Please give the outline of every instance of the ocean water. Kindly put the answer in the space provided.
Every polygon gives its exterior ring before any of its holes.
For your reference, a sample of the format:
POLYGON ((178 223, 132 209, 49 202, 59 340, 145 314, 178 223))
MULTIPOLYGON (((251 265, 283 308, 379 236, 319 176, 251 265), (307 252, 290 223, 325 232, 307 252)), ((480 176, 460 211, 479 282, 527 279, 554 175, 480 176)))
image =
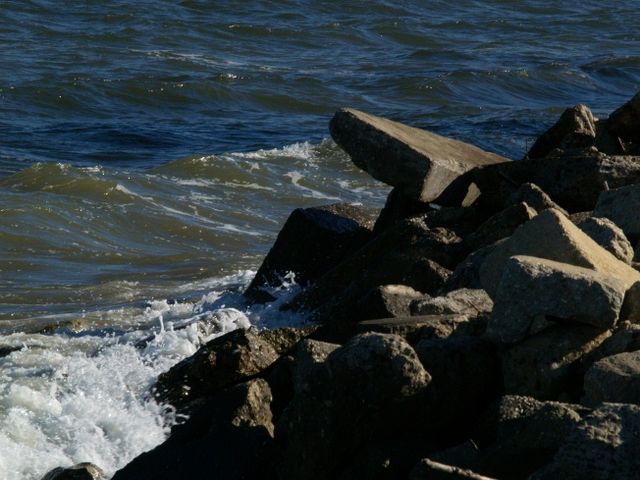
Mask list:
MULTIPOLYGON (((304 319, 279 314, 276 305, 246 310, 237 299, 293 208, 343 201, 361 204, 375 215, 390 189, 360 172, 328 137, 327 123, 337 107, 351 106, 458 138, 515 159, 522 157, 533 140, 568 106, 584 102, 602 117, 640 90, 640 14, 635 1, 601 2, 486 1, 426 2, 272 0, 235 2, 213 0, 147 1, 0 0, 0 467, 0 480, 38 479, 49 469, 83 461, 94 462, 111 474, 134 457, 162 441, 175 419, 170 407, 156 404, 146 394, 155 376, 194 351, 204 341, 231 329, 253 324, 261 328, 301 323, 304 319)), ((293 280, 276 293, 283 299, 297 290, 293 280)))

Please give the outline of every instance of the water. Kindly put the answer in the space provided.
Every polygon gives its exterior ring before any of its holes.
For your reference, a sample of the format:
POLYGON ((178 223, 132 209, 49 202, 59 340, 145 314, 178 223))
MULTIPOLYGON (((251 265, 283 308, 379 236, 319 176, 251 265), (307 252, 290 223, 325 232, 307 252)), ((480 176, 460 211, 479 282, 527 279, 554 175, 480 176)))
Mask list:
POLYGON ((173 419, 170 411, 144 395, 156 375, 196 349, 200 342, 238 326, 295 324, 302 319, 278 315, 275 308, 247 311, 240 307, 237 293, 246 285, 289 212, 295 207, 342 201, 355 202, 376 213, 389 189, 358 171, 328 138, 327 123, 335 108, 351 106, 434 130, 513 158, 520 158, 536 135, 555 120, 564 107, 584 102, 602 117, 640 89, 640 43, 638 2, 621 0, 613 6, 593 1, 555 5, 538 0, 506 1, 417 2, 358 1, 312 2, 307 0, 227 2, 213 0, 153 1, 0 0, 0 347, 21 348, 0 359, 0 479, 38 479, 51 467, 92 460, 111 474, 136 455, 161 441, 173 419))

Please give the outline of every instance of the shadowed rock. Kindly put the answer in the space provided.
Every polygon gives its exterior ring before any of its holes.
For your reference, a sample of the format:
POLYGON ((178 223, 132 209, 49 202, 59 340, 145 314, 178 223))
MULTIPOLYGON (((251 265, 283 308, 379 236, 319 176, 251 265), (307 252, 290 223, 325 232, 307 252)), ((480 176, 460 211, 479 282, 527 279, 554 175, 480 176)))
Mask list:
POLYGON ((622 230, 614 223, 609 219, 590 216, 576 223, 577 226, 601 246, 611 253, 617 258, 627 264, 631 264, 634 255, 634 251, 629 241, 622 230))
POLYGON ((431 315, 454 314, 464 314, 472 316, 491 313, 493 306, 493 302, 484 290, 478 289, 460 289, 449 292, 444 296, 434 297, 430 297, 414 300, 411 304, 410 310, 412 315, 431 315))
POLYGON ((619 188, 602 192, 599 197, 597 204, 593 212, 593 216, 604 217, 609 219, 617 225, 624 233, 630 241, 635 242, 640 241, 640 217, 638 213, 640 209, 640 185, 630 185, 619 188))
POLYGON ((534 218, 537 214, 536 210, 525 203, 518 203, 507 208, 491 217, 483 223, 470 235, 465 240, 470 249, 474 251, 486 246, 490 245, 503 238, 510 236, 518 226, 534 218))
POLYGON ((604 402, 629 403, 640 403, 640 351, 622 353, 601 359, 591 366, 587 371, 584 378, 585 402, 592 405, 604 402))
POLYGON ((52 470, 45 475, 41 480, 102 480, 107 478, 104 473, 100 468, 93 464, 89 463, 82 463, 66 468, 59 467, 52 470))

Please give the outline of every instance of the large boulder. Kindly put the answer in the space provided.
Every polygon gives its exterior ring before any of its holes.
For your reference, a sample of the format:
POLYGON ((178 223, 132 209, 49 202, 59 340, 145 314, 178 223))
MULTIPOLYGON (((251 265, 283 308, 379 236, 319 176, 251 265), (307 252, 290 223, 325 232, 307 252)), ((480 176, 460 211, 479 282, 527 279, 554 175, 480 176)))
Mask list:
POLYGON ((502 243, 487 255, 480 269, 480 277, 483 287, 492 297, 496 295, 504 269, 511 256, 522 255, 538 257, 589 269, 618 278, 628 288, 640 279, 640 273, 621 261, 605 250, 560 212, 551 209, 542 212, 534 218, 520 226, 511 237, 502 243))
POLYGON ((52 470, 45 475, 41 480, 101 480, 106 479, 106 475, 100 468, 93 464, 84 462, 67 468, 59 467, 52 470))
POLYGON ((640 185, 629 185, 621 188, 604 191, 600 194, 597 203, 593 212, 594 216, 603 217, 607 218, 614 222, 624 233, 630 241, 635 243, 640 240, 640 220, 637 214, 640 203, 640 185))
POLYGON ((406 197, 425 202, 435 201, 444 189, 461 174, 477 166, 503 162, 509 160, 498 155, 484 151, 477 147, 353 109, 342 109, 335 114, 330 123, 330 131, 333 138, 351 157, 354 163, 375 178, 400 189, 406 197))
POLYGON ((475 231, 464 240, 472 251, 490 245, 503 238, 510 236, 517 227, 537 216, 537 211, 523 202, 511 206, 493 216, 487 220, 475 231))
POLYGON ((308 380, 304 389, 298 391, 277 425, 276 438, 282 443, 282 461, 279 469, 281 478, 304 478, 308 480, 333 478, 342 467, 347 464, 360 447, 382 433, 406 428, 409 414, 407 407, 415 396, 423 391, 431 379, 414 351, 404 339, 395 335, 371 333, 354 336, 347 344, 333 351, 308 380))
POLYGON ((255 329, 246 330, 238 329, 215 339, 202 346, 195 354, 178 363, 169 370, 160 375, 154 389, 156 400, 168 403, 185 412, 191 409, 190 404, 230 386, 250 379, 267 368, 278 359, 278 354, 272 344, 263 339, 255 329))
POLYGON ((546 157, 553 149, 568 149, 585 148, 593 145, 596 135, 596 129, 595 120, 591 111, 587 106, 580 104, 565 110, 558 121, 548 130, 539 137, 527 154, 525 158, 537 158, 546 157))
POLYGON ((533 480, 607 480, 611 479, 622 480, 636 480, 640 471, 640 443, 639 439, 640 423, 640 406, 624 404, 605 404, 585 417, 574 429, 551 463, 530 477, 533 480))
POLYGON ((616 141, 612 142, 617 148, 616 153, 629 154, 637 154, 640 150, 640 92, 630 100, 612 113, 604 123, 604 130, 608 136, 616 141))
POLYGON ((576 322, 594 326, 603 330, 615 326, 626 294, 626 285, 616 277, 580 267, 539 258, 523 256, 513 256, 507 262, 495 298, 495 305, 487 329, 487 336, 497 343, 510 344, 517 343, 526 337, 534 320, 539 317, 550 317, 559 322, 576 322))
POLYGON ((599 360, 588 369, 584 378, 584 389, 585 393, 584 402, 593 405, 604 402, 629 403, 640 404, 640 351, 621 353, 599 360))
POLYGON ((463 314, 474 316, 490 313, 494 307, 493 302, 486 292, 481 289, 470 289, 464 288, 448 292, 445 296, 432 297, 426 296, 413 300, 410 305, 410 310, 412 315, 432 315, 455 314, 463 314))
POLYGON ((371 238, 372 222, 368 214, 359 207, 343 203, 307 208, 299 208, 293 211, 282 228, 274 244, 245 293, 252 300, 270 299, 264 292, 265 288, 281 286, 284 278, 289 272, 293 272, 297 283, 304 285, 314 281, 367 242, 371 238))
POLYGON ((577 226, 605 249, 611 253, 617 258, 627 264, 631 264, 634 256, 634 250, 624 233, 618 226, 609 219, 590 216, 576 223, 577 226))
POLYGON ((219 393, 210 400, 183 424, 173 429, 172 434, 166 441, 154 449, 139 456, 114 475, 113 480, 159 480, 221 478, 232 480, 252 478, 274 478, 271 472, 273 457, 273 427, 270 406, 272 392, 264 379, 255 379, 219 393))

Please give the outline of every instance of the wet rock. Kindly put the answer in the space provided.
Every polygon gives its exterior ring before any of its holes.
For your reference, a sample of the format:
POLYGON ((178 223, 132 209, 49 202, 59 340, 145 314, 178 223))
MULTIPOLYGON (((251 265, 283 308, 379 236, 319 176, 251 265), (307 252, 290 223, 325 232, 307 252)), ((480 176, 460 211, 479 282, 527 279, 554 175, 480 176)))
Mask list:
POLYGON ((604 191, 599 196, 598 201, 593 212, 594 216, 609 218, 613 222, 621 229, 630 241, 635 242, 640 241, 640 221, 637 214, 640 203, 640 185, 631 185, 620 188, 604 191))
POLYGON ((314 281, 367 242, 371 236, 372 223, 368 214, 357 206, 341 203, 321 207, 299 208, 293 211, 282 228, 274 244, 245 293, 250 299, 257 301, 264 298, 264 289, 270 287, 279 287, 283 282, 283 278, 290 272, 295 273, 295 281, 303 286, 314 281))
POLYGON ((411 472, 409 476, 409 480, 496 480, 486 476, 478 474, 470 470, 454 466, 444 464, 425 458, 418 463, 411 472))
POLYGON ((517 227, 533 218, 537 215, 536 211, 525 203, 520 203, 509 207, 493 216, 486 221, 474 232, 465 239, 470 249, 474 251, 480 248, 490 245, 503 238, 510 236, 517 227))
POLYGON ((592 405, 604 402, 629 403, 640 403, 640 351, 622 353, 601 359, 591 366, 587 371, 584 379, 585 403, 592 405))
POLYGON ((634 251, 630 243, 622 230, 609 219, 591 216, 575 224, 588 235, 597 243, 612 254, 617 258, 627 264, 631 264, 634 255, 634 251))
POLYGON ((6 357, 7 356, 16 351, 20 351, 23 347, 13 346, 0 346, 0 358, 6 357))
POLYGON ((371 333, 356 336, 342 347, 335 350, 309 380, 308 386, 296 395, 278 423, 276 437, 282 442, 283 458, 279 473, 282 478, 304 478, 309 480, 331 478, 337 475, 337 471, 350 460, 355 452, 379 433, 406 427, 408 402, 428 385, 430 378, 411 347, 400 336, 371 333))
POLYGON ((101 480, 106 479, 105 473, 97 466, 91 463, 79 463, 79 464, 66 468, 59 467, 52 470, 45 475, 41 480, 101 480))
POLYGON ((271 472, 273 453, 272 437, 273 427, 270 407, 271 393, 267 382, 262 379, 256 379, 237 385, 214 396, 185 423, 173 429, 172 434, 166 441, 154 449, 141 455, 115 474, 112 480, 172 480, 178 478, 222 478, 226 479, 273 478, 271 472))
POLYGON ((542 258, 594 270, 602 274, 615 277, 622 281, 626 289, 640 279, 640 274, 605 250, 560 212, 553 210, 547 210, 540 213, 533 219, 520 226, 511 237, 494 249, 485 259, 480 269, 480 278, 484 288, 494 299, 505 267, 510 257, 518 255, 523 255, 542 258))
POLYGON ((596 133, 595 121, 591 110, 585 105, 580 104, 565 110, 558 121, 548 130, 539 137, 527 154, 526 158, 540 158, 545 157, 553 150, 557 148, 566 149, 586 148, 594 144, 596 133))
POLYGON ((626 285, 615 277, 584 268, 539 258, 523 256, 513 256, 507 262, 495 299, 495 305, 487 329, 487 336, 494 342, 505 344, 517 343, 526 337, 535 318, 540 317, 550 317, 559 322, 576 322, 594 326, 602 330, 613 327, 617 321, 626 291, 626 285))
POLYGON ((612 113, 604 123, 604 129, 609 137, 615 139, 615 143, 618 148, 613 150, 617 153, 628 154, 637 154, 640 149, 640 133, 638 133, 640 126, 640 93, 637 94, 629 101, 612 113))
POLYGON ((606 480, 610 479, 623 480, 637 479, 640 468, 640 443, 639 439, 640 423, 640 407, 636 405, 618 404, 605 404, 585 417, 574 429, 554 458, 553 462, 530 477, 533 480, 606 480))
POLYGON ((509 205, 514 205, 520 203, 525 203, 538 212, 551 208, 561 211, 563 214, 567 215, 567 212, 550 198, 540 187, 532 183, 524 183, 512 194, 509 200, 509 205))
POLYGON ((559 325, 548 328, 501 353, 505 390, 507 394, 523 395, 542 400, 556 400, 560 398, 579 399, 585 367, 584 362, 590 353, 594 350, 610 335, 609 331, 602 332, 588 326, 574 325, 559 325))
POLYGON ((154 395, 160 401, 169 403, 181 411, 188 411, 191 402, 202 397, 206 397, 234 384, 247 380, 261 372, 277 360, 278 354, 272 345, 261 337, 254 329, 246 330, 239 329, 208 342, 193 355, 175 365, 168 371, 160 375, 154 389, 154 395))
POLYGON ((406 197, 425 202, 434 201, 447 186, 461 174, 477 166, 508 161, 504 157, 484 151, 474 146, 352 109, 342 109, 335 114, 330 123, 330 131, 333 138, 351 157, 354 163, 375 178, 400 189, 406 197))
POLYGON ((412 301, 410 308, 412 315, 431 315, 454 314, 466 314, 472 316, 491 313, 493 306, 493 302, 486 292, 481 289, 467 289, 466 288, 451 291, 444 296, 421 298, 412 301))
POLYGON ((366 321, 358 323, 358 331, 362 333, 367 332, 392 333, 402 336, 412 345, 423 339, 434 339, 447 338, 451 336, 479 336, 484 333, 486 326, 486 317, 482 316, 473 317, 468 315, 448 314, 392 318, 366 321))
POLYGON ((263 330, 258 332, 259 337, 271 345, 279 356, 288 352, 304 339, 312 335, 317 330, 318 326, 311 326, 302 328, 292 327, 287 327, 263 330))
POLYGON ((410 304, 414 301, 425 297, 426 296, 410 287, 402 285, 385 285, 373 289, 360 300, 357 303, 357 315, 361 320, 370 319, 381 319, 395 317, 405 317, 410 315, 410 304))

